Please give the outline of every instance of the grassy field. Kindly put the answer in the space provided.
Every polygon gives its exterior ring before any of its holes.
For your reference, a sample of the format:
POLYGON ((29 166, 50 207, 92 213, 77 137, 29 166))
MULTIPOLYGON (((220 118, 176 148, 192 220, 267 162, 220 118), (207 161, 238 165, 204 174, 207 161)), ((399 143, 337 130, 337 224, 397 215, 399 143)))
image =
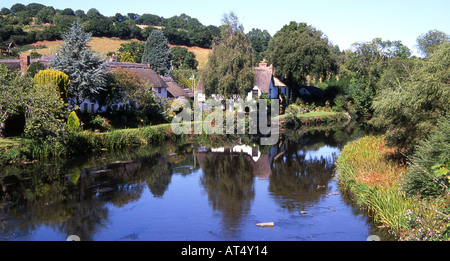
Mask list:
MULTIPOLYGON (((126 43, 138 40, 122 40, 118 38, 96 37, 92 37, 92 39, 89 43, 90 47, 100 53, 105 55, 109 52, 115 52, 119 48, 122 43, 126 43)), ((208 56, 211 51, 210 49, 202 48, 198 47, 180 46, 186 48, 190 51, 194 53, 199 64, 198 69, 202 69, 205 65, 207 61, 208 56)), ((61 41, 40 41, 35 43, 46 46, 45 48, 39 49, 35 49, 36 52, 42 54, 51 55, 55 54, 61 43, 61 41)), ((29 54, 29 50, 21 53, 22 54, 29 54)), ((175 47, 175 45, 171 45, 170 47, 175 47)))

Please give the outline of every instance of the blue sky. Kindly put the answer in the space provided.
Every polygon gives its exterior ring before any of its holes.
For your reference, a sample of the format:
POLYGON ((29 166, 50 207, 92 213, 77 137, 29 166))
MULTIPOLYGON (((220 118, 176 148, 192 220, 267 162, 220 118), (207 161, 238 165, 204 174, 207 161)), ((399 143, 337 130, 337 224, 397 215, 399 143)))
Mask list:
POLYGON ((160 0, 134 0, 124 1, 108 0, 90 1, 86 0, 68 1, 44 0, 25 1, 15 0, 1 0, 0 6, 9 8, 16 3, 28 4, 34 2, 60 9, 69 7, 75 10, 80 9, 86 11, 91 8, 96 8, 104 15, 111 16, 117 13, 126 14, 130 12, 141 14, 146 13, 155 14, 166 18, 183 13, 196 18, 204 25, 220 25, 223 14, 233 11, 237 15, 247 31, 253 28, 267 29, 272 36, 284 25, 291 21, 304 22, 320 30, 328 36, 329 40, 338 45, 342 49, 347 49, 355 42, 366 42, 380 36, 383 40, 400 40, 416 54, 416 40, 418 36, 434 29, 450 34, 450 21, 449 17, 450 1, 446 0, 430 0, 426 1, 410 0, 379 0, 375 1, 337 0, 311 0, 307 1, 281 0, 276 1, 256 0, 229 0, 225 1, 177 0, 164 1, 160 0))

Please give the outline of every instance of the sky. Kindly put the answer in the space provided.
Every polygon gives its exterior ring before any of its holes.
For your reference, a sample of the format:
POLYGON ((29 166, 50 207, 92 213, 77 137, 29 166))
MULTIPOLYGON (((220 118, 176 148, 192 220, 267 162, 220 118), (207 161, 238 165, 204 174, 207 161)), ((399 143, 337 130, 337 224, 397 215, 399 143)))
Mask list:
POLYGON ((74 1, 40 0, 23 1, 19 0, 0 0, 0 8, 5 7, 9 8, 16 3, 21 3, 25 5, 32 3, 39 3, 59 9, 70 8, 74 10, 80 9, 86 12, 91 8, 95 8, 106 16, 112 16, 118 13, 125 15, 129 13, 143 14, 148 13, 153 14, 167 18, 184 13, 199 20, 203 25, 221 25, 222 16, 231 12, 235 12, 247 33, 253 28, 266 29, 272 36, 285 25, 292 21, 299 22, 304 22, 323 32, 334 45, 338 45, 341 50, 349 49, 354 42, 368 42, 377 37, 393 41, 399 40, 411 49, 414 55, 418 55, 416 39, 421 35, 435 29, 450 34, 450 21, 449 16, 450 0, 379 0, 375 1, 359 0, 270 0, 229 0, 225 1, 177 0, 164 1, 160 0, 134 0, 130 1, 102 0, 78 0, 74 1))

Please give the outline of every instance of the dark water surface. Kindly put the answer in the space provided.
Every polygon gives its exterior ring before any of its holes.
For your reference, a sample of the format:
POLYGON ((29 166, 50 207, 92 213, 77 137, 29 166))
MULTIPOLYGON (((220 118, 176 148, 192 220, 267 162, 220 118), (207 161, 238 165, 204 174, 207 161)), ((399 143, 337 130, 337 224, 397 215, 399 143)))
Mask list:
POLYGON ((203 144, 190 144, 143 148, 114 154, 104 154, 64 161, 39 162, 26 166, 9 166, 0 171, 2 189, 0 193, 0 241, 65 241, 69 235, 78 235, 82 240, 107 241, 320 241, 365 241, 371 235, 384 236, 374 230, 370 220, 342 198, 334 173, 334 161, 345 143, 357 138, 357 134, 343 130, 338 133, 332 132, 298 133, 282 138, 277 145, 269 147, 258 146, 257 143, 212 148, 203 144), (274 222, 274 228, 259 227, 255 224, 263 222, 274 222))

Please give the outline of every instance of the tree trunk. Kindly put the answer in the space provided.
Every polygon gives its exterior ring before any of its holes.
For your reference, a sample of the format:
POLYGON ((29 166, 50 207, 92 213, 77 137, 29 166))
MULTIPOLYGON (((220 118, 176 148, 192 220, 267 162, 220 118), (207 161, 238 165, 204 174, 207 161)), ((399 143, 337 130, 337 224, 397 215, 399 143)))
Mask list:
POLYGON ((4 138, 5 136, 5 124, 3 120, 1 123, 0 121, 0 138, 4 138))

